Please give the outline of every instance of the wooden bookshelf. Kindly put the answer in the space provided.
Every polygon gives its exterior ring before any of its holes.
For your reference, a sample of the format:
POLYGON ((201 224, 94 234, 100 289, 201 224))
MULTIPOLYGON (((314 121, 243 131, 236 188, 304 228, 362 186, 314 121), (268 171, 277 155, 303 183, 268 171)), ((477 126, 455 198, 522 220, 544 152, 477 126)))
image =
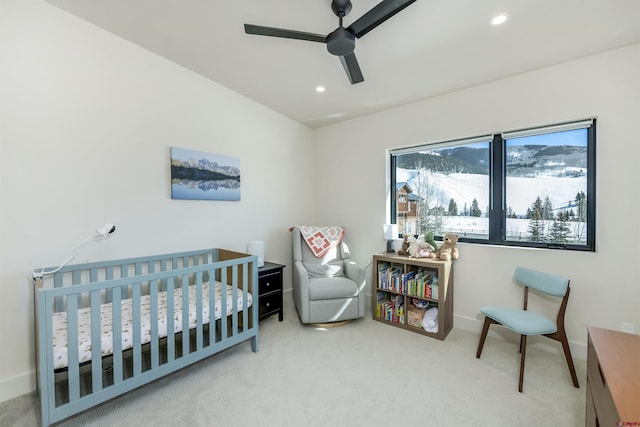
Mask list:
POLYGON ((444 340, 453 327, 453 280, 452 261, 445 261, 422 258, 413 258, 394 254, 382 253, 373 255, 372 282, 372 314, 374 320, 393 326, 438 339, 444 340), (422 326, 425 314, 427 316, 426 329, 422 326), (437 318, 437 325, 434 329, 435 323, 437 318))

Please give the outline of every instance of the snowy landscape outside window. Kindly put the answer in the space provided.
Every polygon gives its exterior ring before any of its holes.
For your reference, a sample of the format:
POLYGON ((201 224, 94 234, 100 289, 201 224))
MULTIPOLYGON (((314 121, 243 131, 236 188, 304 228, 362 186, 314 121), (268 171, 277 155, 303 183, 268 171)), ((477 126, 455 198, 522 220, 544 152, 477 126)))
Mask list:
POLYGON ((400 234, 418 235, 432 232, 437 238, 449 232, 459 234, 462 241, 503 245, 585 250, 594 251, 595 244, 595 118, 583 121, 530 129, 492 134, 478 137, 391 150, 391 215, 398 225, 400 234))

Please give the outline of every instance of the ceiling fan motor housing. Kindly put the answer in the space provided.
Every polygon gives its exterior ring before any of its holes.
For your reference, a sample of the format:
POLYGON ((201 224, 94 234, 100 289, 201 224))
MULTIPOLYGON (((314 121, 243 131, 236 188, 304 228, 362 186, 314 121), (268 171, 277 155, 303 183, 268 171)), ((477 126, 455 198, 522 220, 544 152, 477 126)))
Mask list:
POLYGON ((347 15, 351 10, 352 9, 352 5, 350 0, 333 0, 331 4, 331 7, 334 13, 335 14, 339 17, 343 17, 347 15))
POLYGON ((353 52, 355 48, 355 36, 350 30, 340 27, 327 36, 326 45, 327 43, 327 50, 332 54, 338 56, 344 56, 353 52))

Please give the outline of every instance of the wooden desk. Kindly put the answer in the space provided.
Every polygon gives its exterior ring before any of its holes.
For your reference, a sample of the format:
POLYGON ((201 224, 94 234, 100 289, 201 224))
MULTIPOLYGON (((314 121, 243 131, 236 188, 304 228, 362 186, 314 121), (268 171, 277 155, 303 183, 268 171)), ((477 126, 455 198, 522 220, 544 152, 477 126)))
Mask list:
POLYGON ((640 426, 640 335, 637 335, 593 327, 588 327, 587 395, 586 404, 586 426, 640 426))

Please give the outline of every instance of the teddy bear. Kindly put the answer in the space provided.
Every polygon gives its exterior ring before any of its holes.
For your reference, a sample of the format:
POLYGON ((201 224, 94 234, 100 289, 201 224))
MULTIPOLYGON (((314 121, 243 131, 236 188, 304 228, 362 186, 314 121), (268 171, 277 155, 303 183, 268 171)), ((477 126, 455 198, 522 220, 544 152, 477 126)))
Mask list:
POLYGON ((403 237, 403 241, 402 244, 401 249, 398 250, 398 255, 402 255, 406 256, 410 254, 409 253, 408 251, 409 245, 408 238, 410 237, 409 235, 405 233, 403 237))
POLYGON ((409 243, 408 252, 410 257, 419 258, 435 258, 436 254, 434 248, 430 244, 425 242, 424 235, 421 235, 417 238, 410 236, 407 240, 409 243))
POLYGON ((443 242, 438 252, 438 258, 445 261, 450 260, 456 260, 459 256, 459 252, 456 246, 459 236, 455 234, 447 233, 443 236, 443 242))

